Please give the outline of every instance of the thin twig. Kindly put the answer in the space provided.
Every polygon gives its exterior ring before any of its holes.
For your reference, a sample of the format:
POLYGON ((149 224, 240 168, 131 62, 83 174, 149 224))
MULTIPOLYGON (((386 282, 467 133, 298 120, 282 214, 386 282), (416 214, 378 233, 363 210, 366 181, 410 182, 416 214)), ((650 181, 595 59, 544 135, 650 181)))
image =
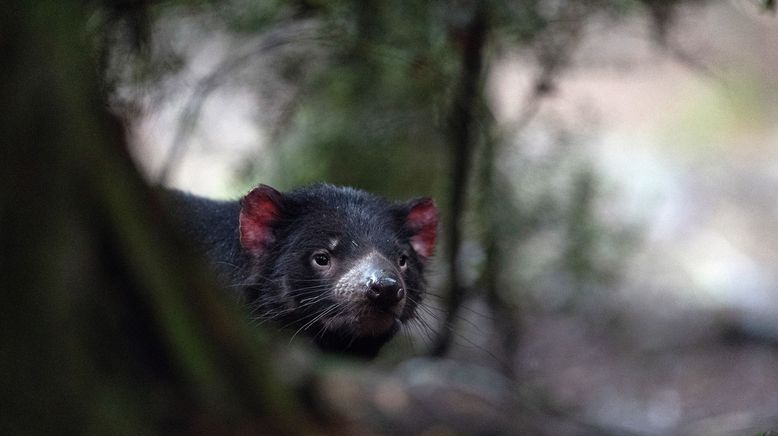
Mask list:
POLYGON ((157 184, 162 185, 166 184, 175 168, 185 153, 189 144, 188 140, 198 121, 205 102, 211 94, 238 70, 248 65, 251 61, 268 52, 279 47, 304 40, 326 40, 317 26, 311 26, 311 20, 301 22, 295 21, 276 27, 260 40, 260 44, 244 52, 238 53, 222 63, 213 71, 201 79, 196 85, 182 111, 173 140, 156 179, 157 184))

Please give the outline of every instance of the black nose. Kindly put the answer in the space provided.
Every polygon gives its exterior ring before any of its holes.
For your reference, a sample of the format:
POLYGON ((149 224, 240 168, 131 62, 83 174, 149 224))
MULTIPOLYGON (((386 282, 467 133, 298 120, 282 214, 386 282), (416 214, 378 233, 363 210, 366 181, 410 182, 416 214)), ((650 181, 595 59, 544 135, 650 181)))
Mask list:
POLYGON ((387 308, 401 301, 405 294, 397 279, 390 276, 382 276, 375 278, 370 278, 368 281, 368 286, 367 295, 370 300, 381 307, 387 308))

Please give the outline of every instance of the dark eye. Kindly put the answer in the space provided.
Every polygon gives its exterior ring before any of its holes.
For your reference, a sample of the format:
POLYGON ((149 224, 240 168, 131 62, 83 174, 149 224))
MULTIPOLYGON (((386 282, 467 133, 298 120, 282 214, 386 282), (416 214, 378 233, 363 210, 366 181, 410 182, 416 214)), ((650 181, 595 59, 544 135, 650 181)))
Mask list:
POLYGON ((330 258, 328 254, 326 253, 318 252, 320 253, 316 253, 312 256, 312 260, 315 265, 320 267, 324 267, 329 265, 330 263, 330 258))
POLYGON ((398 266, 401 268, 403 268, 407 267, 408 256, 404 254, 402 256, 401 254, 398 260, 398 266))

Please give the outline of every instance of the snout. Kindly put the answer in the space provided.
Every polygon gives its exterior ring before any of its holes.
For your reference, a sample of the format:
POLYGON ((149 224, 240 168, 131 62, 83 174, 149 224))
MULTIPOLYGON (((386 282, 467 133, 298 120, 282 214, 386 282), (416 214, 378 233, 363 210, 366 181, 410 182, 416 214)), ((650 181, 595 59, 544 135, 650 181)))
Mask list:
POLYGON ((386 333, 396 328, 405 307, 408 293, 403 280, 399 272, 389 260, 378 252, 372 252, 359 260, 339 279, 333 290, 334 296, 344 303, 344 319, 357 337, 375 337, 386 333))
POLYGON ((369 301, 379 309, 388 310, 402 301, 405 296, 405 291, 399 278, 393 274, 382 271, 371 274, 367 279, 367 285, 366 294, 369 301))
POLYGON ((373 336, 380 335, 397 328, 401 314, 405 305, 406 292, 402 279, 391 270, 376 269, 366 276, 363 292, 364 296, 361 300, 361 308, 359 318, 359 328, 361 336, 373 336))

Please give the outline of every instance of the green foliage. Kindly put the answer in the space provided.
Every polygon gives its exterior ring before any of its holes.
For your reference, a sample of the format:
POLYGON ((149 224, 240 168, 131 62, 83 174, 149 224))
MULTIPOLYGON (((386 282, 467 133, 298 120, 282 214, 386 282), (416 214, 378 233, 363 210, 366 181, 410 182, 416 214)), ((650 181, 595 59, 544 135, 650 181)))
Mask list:
POLYGON ((443 21, 438 18, 434 2, 429 5, 411 2, 401 5, 376 2, 339 2, 324 15, 322 27, 330 29, 341 23, 352 23, 352 26, 341 26, 334 36, 330 65, 304 78, 301 84, 303 98, 290 124, 281 135, 279 160, 274 167, 282 186, 292 186, 318 180, 329 180, 336 183, 359 186, 393 196, 397 196, 434 191, 441 183, 445 165, 445 146, 442 133, 440 111, 448 97, 454 64, 443 21))
POLYGON ((280 21, 288 18, 293 12, 289 6, 290 2, 281 0, 256 1, 250 0, 232 0, 232 1, 216 3, 215 12, 219 19, 223 21, 228 28, 234 32, 250 34, 260 31, 280 21))

